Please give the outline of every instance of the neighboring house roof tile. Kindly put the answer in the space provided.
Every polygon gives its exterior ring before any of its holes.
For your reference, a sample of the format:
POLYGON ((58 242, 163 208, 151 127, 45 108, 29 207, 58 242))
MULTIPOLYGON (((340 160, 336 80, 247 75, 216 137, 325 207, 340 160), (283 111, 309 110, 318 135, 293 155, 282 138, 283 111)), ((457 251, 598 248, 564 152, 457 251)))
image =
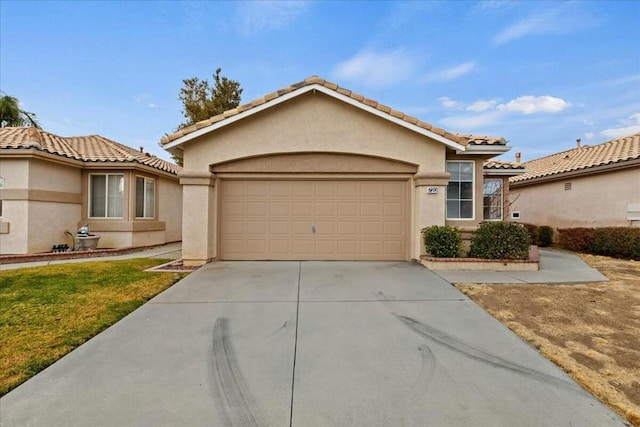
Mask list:
POLYGON ((498 160, 489 160, 484 162, 483 168, 486 170, 503 170, 524 171, 525 167, 523 164, 506 161, 498 160))
POLYGON ((180 170, 179 166, 156 157, 108 139, 98 135, 71 137, 63 137, 35 128, 0 128, 0 149, 17 149, 34 148, 38 150, 86 162, 134 162, 177 175, 180 170))
POLYGON ((161 144, 165 145, 193 132, 266 103, 303 87, 315 84, 321 85, 340 94, 348 97, 367 106, 374 108, 393 117, 432 132, 462 145, 506 145, 507 141, 498 137, 482 137, 470 135, 453 134, 427 123, 382 104, 330 82, 317 76, 312 76, 302 81, 281 89, 245 104, 184 128, 161 139, 161 144))
POLYGON ((609 165, 640 159, 640 133, 625 137, 619 138, 600 144, 591 146, 587 145, 558 153, 545 157, 523 163, 526 169, 526 173, 509 179, 513 183, 519 183, 547 177, 551 178, 565 173, 589 169, 600 166, 609 165))

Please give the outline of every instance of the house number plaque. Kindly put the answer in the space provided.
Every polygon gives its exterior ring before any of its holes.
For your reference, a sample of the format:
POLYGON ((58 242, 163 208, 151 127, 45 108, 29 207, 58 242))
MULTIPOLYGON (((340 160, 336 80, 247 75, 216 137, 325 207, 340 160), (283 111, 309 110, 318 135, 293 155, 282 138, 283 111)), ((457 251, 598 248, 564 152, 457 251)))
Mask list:
POLYGON ((427 187, 427 194, 438 194, 439 192, 439 188, 437 187, 427 187))

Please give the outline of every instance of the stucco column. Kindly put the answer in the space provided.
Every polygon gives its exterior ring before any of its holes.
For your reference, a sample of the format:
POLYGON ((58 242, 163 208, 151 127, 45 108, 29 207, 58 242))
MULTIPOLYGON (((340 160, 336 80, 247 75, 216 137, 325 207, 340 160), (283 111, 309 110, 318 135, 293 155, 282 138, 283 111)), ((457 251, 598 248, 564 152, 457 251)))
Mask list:
POLYGON ((183 191, 182 246, 182 257, 185 265, 201 265, 216 257, 216 204, 215 189, 216 175, 208 172, 202 173, 185 172, 180 175, 180 181, 183 191))
POLYGON ((425 173, 424 172, 415 174, 413 179, 414 185, 414 208, 412 242, 412 251, 411 258, 418 259, 426 252, 422 241, 421 230, 426 227, 433 225, 445 225, 446 213, 446 187, 448 183, 450 175, 448 172, 425 173))

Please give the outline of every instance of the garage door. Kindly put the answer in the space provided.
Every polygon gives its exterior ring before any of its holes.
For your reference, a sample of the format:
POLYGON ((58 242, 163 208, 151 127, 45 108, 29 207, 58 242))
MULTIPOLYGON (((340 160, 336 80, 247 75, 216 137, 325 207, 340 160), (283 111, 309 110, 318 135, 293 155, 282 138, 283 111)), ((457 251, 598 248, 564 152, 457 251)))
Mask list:
POLYGON ((280 180, 276 181, 222 181, 220 189, 220 258, 233 260, 405 260, 407 251, 408 202, 407 198, 408 182, 389 180, 381 181, 280 180))

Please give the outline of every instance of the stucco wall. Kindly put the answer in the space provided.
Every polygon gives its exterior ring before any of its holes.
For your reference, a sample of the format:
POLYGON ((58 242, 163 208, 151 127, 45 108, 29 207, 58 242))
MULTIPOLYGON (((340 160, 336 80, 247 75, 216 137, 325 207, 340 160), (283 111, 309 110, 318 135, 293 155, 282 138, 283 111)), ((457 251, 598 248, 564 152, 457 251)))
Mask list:
POLYGON ((158 219, 166 223, 165 235, 164 238, 165 242, 173 242, 182 240, 182 189, 178 181, 164 178, 158 179, 158 219))
POLYGON ((210 165, 239 158, 275 153, 296 152, 332 152, 355 153, 399 160, 420 165, 417 172, 430 171, 444 172, 445 146, 404 128, 321 93, 317 92, 304 94, 298 97, 185 144, 184 163, 186 171, 208 172, 210 165))
POLYGON ((3 231, 0 235, 0 254, 18 254, 27 253, 28 212, 28 201, 24 200, 3 200, 3 214, 2 219, 3 231), (8 233, 4 233, 5 229, 8 233))
POLYGON ((37 159, 30 160, 29 175, 29 188, 33 190, 45 190, 59 192, 65 192, 77 194, 81 193, 82 189, 81 182, 81 169, 60 164, 45 161, 37 159))
POLYGON ((80 178, 81 174, 78 168, 60 163, 53 163, 34 158, 24 159, 4 157, 0 169, 0 175, 4 179, 5 187, 0 192, 3 203, 2 223, 7 223, 8 233, 0 233, 0 253, 7 254, 49 252, 54 244, 71 243, 64 234, 65 230, 75 231, 75 223, 80 219, 81 211, 80 178))
MULTIPOLYGON (((640 203, 640 168, 631 168, 622 170, 560 180, 522 187, 512 184, 510 190, 513 203, 510 211, 520 211, 520 222, 547 225, 560 228, 575 227, 628 226, 627 215, 627 203, 640 203), (565 190, 565 183, 571 183, 571 190, 565 190)), ((640 226, 639 222, 635 221, 633 226, 640 226)))
POLYGON ((28 211, 28 236, 27 253, 32 253, 47 252, 51 251, 53 245, 61 244, 65 243, 72 247, 72 241, 70 237, 64 233, 67 230, 75 234, 77 220, 80 216, 80 204, 74 204, 50 202, 30 201, 28 211))

